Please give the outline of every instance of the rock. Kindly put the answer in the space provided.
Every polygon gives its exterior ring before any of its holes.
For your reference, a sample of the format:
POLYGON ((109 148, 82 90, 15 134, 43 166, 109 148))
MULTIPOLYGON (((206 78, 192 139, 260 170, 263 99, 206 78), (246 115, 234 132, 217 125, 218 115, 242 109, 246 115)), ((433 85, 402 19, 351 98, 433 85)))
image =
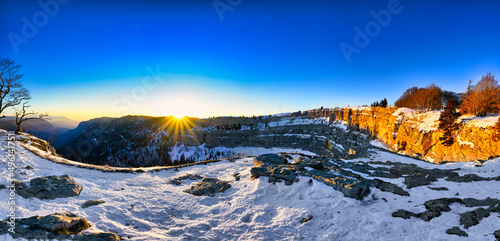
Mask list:
POLYGON ((397 211, 392 213, 392 217, 398 217, 406 219, 410 219, 412 217, 417 217, 417 214, 414 213, 406 210, 401 209, 397 211))
POLYGON ((301 224, 302 222, 302 224, 307 222, 313 219, 313 216, 312 215, 306 218, 302 218, 300 221, 301 224))
POLYGON ((235 181, 239 181, 241 178, 240 173, 234 173, 233 176, 235 179, 235 181))
POLYGON ((428 187, 429 189, 437 191, 448 191, 449 189, 445 187, 428 187))
POLYGON ((462 201, 465 205, 466 207, 485 206, 493 207, 496 206, 500 206, 500 201, 499 199, 489 198, 489 197, 483 200, 480 200, 472 198, 466 198, 462 201))
POLYGON ((430 182, 431 181, 427 180, 426 176, 425 176, 420 173, 413 173, 405 177, 405 184, 406 184, 408 189, 412 189, 410 188, 421 186, 430 184, 430 182))
POLYGON ((383 180, 375 179, 376 182, 375 187, 385 192, 391 192, 398 195, 403 196, 410 196, 410 194, 406 191, 396 185, 392 183, 381 181, 383 180))
POLYGON ((215 178, 204 178, 199 182, 190 187, 191 188, 186 190, 183 192, 189 193, 196 196, 200 196, 205 195, 210 196, 214 196, 216 193, 223 192, 232 186, 228 182, 224 181, 220 181, 219 179, 215 178))
POLYGON ((469 174, 462 176, 460 176, 456 173, 452 174, 454 175, 450 175, 447 179, 446 177, 446 181, 457 182, 463 182, 482 181, 487 181, 491 179, 489 178, 484 178, 479 176, 475 174, 469 174))
POLYGON ((388 172, 380 171, 376 171, 373 173, 369 175, 378 177, 387 178, 392 178, 390 179, 400 178, 401 176, 388 172))
POLYGON ((418 213, 418 218, 419 217, 423 220, 428 222, 434 218, 437 217, 441 216, 441 212, 435 211, 425 211, 427 212, 423 212, 419 214, 418 213))
POLYGON ((369 194, 370 190, 369 189, 369 184, 367 181, 354 179, 336 175, 330 172, 326 172, 315 170, 308 171, 302 172, 303 175, 311 177, 326 184, 343 193, 347 197, 354 198, 358 200, 362 200, 365 196, 369 194))
POLYGON ((463 232, 460 228, 456 227, 452 227, 454 228, 451 228, 447 230, 446 229, 446 233, 452 235, 456 235, 464 237, 468 237, 468 235, 464 230, 463 232))
POLYGON ((254 165, 255 167, 259 167, 263 165, 263 164, 280 165, 288 163, 286 162, 288 161, 284 158, 276 154, 265 154, 257 157, 253 159, 254 165))
POLYGON ((86 208, 97 205, 104 203, 106 202, 98 199, 94 199, 96 200, 88 200, 80 207, 85 208, 86 208))
POLYGON ((188 180, 198 180, 204 178, 200 175, 194 174, 196 175, 191 174, 187 174, 173 179, 167 182, 167 184, 175 185, 179 186, 178 185, 184 184, 181 182, 184 180, 190 179, 188 180))
POLYGON ((267 166, 265 167, 252 167, 250 171, 251 177, 251 179, 255 179, 260 177, 261 176, 268 176, 267 166))
POLYGON ((30 170, 33 169, 35 169, 29 165, 24 168, 30 170))
POLYGON ((424 204, 426 208, 428 211, 441 212, 448 212, 451 210, 449 206, 450 204, 455 203, 463 203, 461 199, 455 198, 440 198, 442 199, 437 199, 426 201, 424 204))
POLYGON ((8 232, 13 238, 36 239, 68 239, 73 234, 77 234, 91 226, 86 219, 82 218, 75 214, 70 212, 62 212, 44 216, 34 216, 29 218, 19 219, 15 220, 15 233, 8 232))
POLYGON ((93 234, 84 234, 75 236, 75 239, 73 240, 84 241, 115 241, 122 240, 121 237, 113 233, 97 233, 93 234))
POLYGON ((313 168, 317 170, 321 170, 323 169, 323 165, 321 161, 312 159, 307 159, 303 157, 298 157, 294 163, 293 164, 298 166, 300 168, 309 167, 313 168))
POLYGON ((500 238, 500 230, 498 230, 494 232, 494 235, 497 240, 499 240, 500 238))
POLYGON ((481 219, 488 217, 491 214, 486 209, 482 208, 478 208, 473 211, 471 211, 460 214, 460 223, 466 228, 477 225, 481 219))
MULTIPOLYGON (((251 176, 252 179, 259 178, 257 177, 264 176, 272 177, 278 180, 275 181, 282 180, 292 182, 293 182, 297 175, 295 172, 283 166, 271 165, 264 164, 264 165, 258 167, 254 167, 250 170, 251 176)), ((274 181, 269 181, 272 182, 274 181)))
POLYGON ((75 180, 68 175, 61 176, 52 176, 37 178, 30 180, 30 187, 28 188, 26 184, 22 182, 16 181, 15 182, 16 189, 18 194, 24 198, 29 198, 34 197, 40 199, 48 199, 52 200, 58 198, 63 198, 68 197, 77 196, 81 193, 82 188, 75 180))
POLYGON ((1 184, 0 186, 0 190, 8 188, 4 185, 2 184, 1 184))
POLYGON ((281 179, 285 181, 293 182, 297 175, 296 173, 284 167, 272 166, 271 166, 267 168, 269 178, 270 177, 274 177, 277 179, 281 179))

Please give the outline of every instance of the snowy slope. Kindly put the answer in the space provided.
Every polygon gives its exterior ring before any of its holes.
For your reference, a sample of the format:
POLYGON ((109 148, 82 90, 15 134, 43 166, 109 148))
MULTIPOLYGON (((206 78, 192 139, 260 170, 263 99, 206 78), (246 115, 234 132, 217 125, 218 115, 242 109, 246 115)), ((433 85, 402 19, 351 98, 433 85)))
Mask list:
MULTIPOLYGON (((471 197, 482 199, 487 197, 500 198, 498 182, 453 183, 440 180, 432 185, 443 187, 448 187, 449 191, 434 191, 424 186, 409 189, 409 198, 371 188, 371 194, 362 201, 344 197, 341 193, 322 183, 314 181, 311 186, 308 182, 309 178, 301 177, 299 182, 287 187, 282 183, 270 184, 265 177, 250 181, 250 169, 253 165, 252 158, 239 159, 234 162, 223 161, 206 165, 198 165, 183 168, 142 173, 108 173, 59 164, 39 157, 17 144, 17 164, 27 175, 18 175, 18 180, 27 181, 36 177, 68 174, 84 187, 81 196, 51 200, 25 199, 18 197, 20 211, 17 216, 46 215, 62 211, 71 211, 87 219, 94 226, 87 232, 110 231, 125 237, 131 236, 133 240, 494 240, 492 233, 500 228, 499 214, 493 214, 467 230, 469 237, 465 238, 445 234, 446 229, 459 225, 459 213, 475 209, 453 204, 452 210, 428 222, 414 218, 408 220, 391 217, 392 212, 401 209, 417 212, 424 211, 423 201, 442 197, 454 197, 457 192, 460 198, 471 197), (182 192, 196 181, 185 181, 180 187, 166 184, 168 180, 186 174, 199 174, 205 177, 214 177, 231 182, 232 187, 225 192, 212 197, 198 197, 182 192), (106 203, 85 209, 79 206, 89 199, 103 199, 106 203), (298 221, 311 215, 314 219, 303 224, 298 221), (232 175, 237 172, 241 173, 241 181, 235 181, 232 175), (27 165, 33 166, 34 170, 24 170, 27 165)), ((481 167, 474 167, 475 163, 456 163, 439 166, 378 150, 372 157, 350 161, 388 160, 415 164, 427 168, 461 168, 460 174, 472 173, 485 177, 500 175, 500 159, 489 160, 481 167)), ((0 174, 5 177, 7 173, 5 136, 2 136, 0 151, 0 174)), ((2 189, 0 195, 0 218, 6 218, 8 190, 2 189)), ((403 187, 402 179, 384 179, 403 187)), ((2 235, 0 240, 12 240, 9 235, 2 235)), ((0 184, 8 185, 8 180, 1 179, 0 184)), ((254 150, 260 154, 264 150, 254 150)))

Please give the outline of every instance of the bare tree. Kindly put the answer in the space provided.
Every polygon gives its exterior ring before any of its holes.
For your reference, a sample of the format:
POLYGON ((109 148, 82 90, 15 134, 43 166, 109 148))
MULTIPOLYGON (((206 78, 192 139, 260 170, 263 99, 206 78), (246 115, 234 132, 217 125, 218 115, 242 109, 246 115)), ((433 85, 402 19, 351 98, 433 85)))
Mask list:
POLYGON ((493 113, 498 111, 498 103, 500 103, 500 86, 495 78, 491 73, 487 73, 484 77, 483 75, 481 79, 477 84, 473 86, 470 83, 462 103, 462 112, 465 113, 472 114, 476 116, 484 116, 489 113, 493 113))
POLYGON ((8 58, 0 58, 0 118, 6 117, 2 114, 5 109, 16 106, 30 99, 30 94, 28 90, 23 86, 22 81, 23 74, 18 73, 21 67, 22 69, 22 65, 16 63, 12 60, 8 58))
POLYGON ((21 126, 24 121, 36 119, 45 119, 49 118, 47 113, 43 113, 43 114, 37 112, 31 111, 27 112, 27 110, 25 110, 31 106, 26 104, 29 102, 25 102, 24 104, 23 102, 22 110, 15 109, 16 121, 17 128, 14 134, 18 134, 23 131, 22 130, 22 126, 21 126), (37 115, 39 116, 34 116, 37 115))

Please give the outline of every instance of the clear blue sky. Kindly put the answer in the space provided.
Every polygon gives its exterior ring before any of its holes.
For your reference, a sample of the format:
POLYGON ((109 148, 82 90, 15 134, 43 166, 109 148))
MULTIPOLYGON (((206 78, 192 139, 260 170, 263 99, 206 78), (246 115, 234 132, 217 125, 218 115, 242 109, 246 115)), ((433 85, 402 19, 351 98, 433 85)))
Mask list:
POLYGON ((262 1, 258 0, 148 1, 71 1, 41 0, 48 8, 41 6, 38 1, 6 0, 0 2, 0 54, 23 65, 25 85, 31 90, 33 108, 55 115, 81 120, 102 116, 119 116, 129 114, 160 115, 189 115, 193 116, 266 114, 302 110, 320 107, 353 106, 368 104, 386 97, 392 104, 408 87, 429 85, 433 82, 444 89, 459 92, 464 91, 469 79, 476 81, 488 71, 500 77, 500 1, 426 1, 422 0, 380 1, 262 1), (371 33, 368 44, 362 41, 355 42, 356 26, 366 35, 366 25, 371 33), (340 46, 344 43, 358 49, 347 60, 340 46), (381 14, 385 26, 378 24, 370 11, 390 13, 390 20, 381 14))

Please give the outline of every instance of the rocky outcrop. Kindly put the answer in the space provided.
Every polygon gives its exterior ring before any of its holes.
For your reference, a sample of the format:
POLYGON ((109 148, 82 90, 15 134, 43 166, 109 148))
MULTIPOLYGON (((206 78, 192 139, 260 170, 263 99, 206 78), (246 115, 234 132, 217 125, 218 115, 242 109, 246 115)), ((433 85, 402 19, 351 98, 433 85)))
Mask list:
POLYGON ((26 183, 18 181, 14 182, 17 193, 24 198, 29 198, 34 197, 40 199, 51 199, 78 196, 82 190, 82 187, 72 178, 68 175, 64 175, 62 176, 50 176, 37 178, 30 180, 29 187, 26 183))
POLYGON ((349 152, 349 150, 358 146, 367 146, 370 140, 355 132, 344 131, 344 129, 324 123, 325 124, 312 124, 290 125, 263 128, 259 129, 232 131, 208 131, 204 134, 206 147, 215 147, 222 146, 231 148, 245 146, 271 148, 276 147, 295 148, 310 151, 322 155, 331 155, 339 157, 345 157, 349 152), (331 143, 335 143, 331 149, 326 148, 327 139, 331 143))
POLYGON ((87 220, 71 212, 62 212, 44 216, 34 216, 29 218, 19 219, 15 219, 14 232, 7 232, 6 229, 11 227, 7 221, 0 221, 0 235, 8 233, 14 238, 18 238, 44 240, 50 240, 54 239, 61 240, 67 239, 76 240, 97 240, 108 241, 121 240, 118 235, 111 233, 88 234, 80 235, 80 232, 91 227, 87 220))
POLYGON ((486 160, 492 157, 496 157, 500 155, 500 142, 492 141, 494 133, 490 127, 486 128, 463 123, 461 124, 456 136, 454 144, 450 146, 443 146, 439 139, 442 135, 441 130, 422 130, 417 127, 423 121, 417 117, 396 113, 396 108, 392 107, 384 108, 375 107, 373 108, 350 108, 336 109, 314 110, 305 113, 309 116, 324 117, 328 117, 332 120, 345 123, 350 129, 360 131, 380 141, 393 151, 439 163, 449 161, 455 162, 467 161, 486 160))
MULTIPOLYGON (((470 198, 461 199, 457 198, 441 198, 427 201, 424 204, 426 211, 421 213, 415 213, 401 209, 392 213, 392 216, 407 219, 411 217, 418 217, 427 222, 437 217, 441 216, 442 212, 450 212, 451 208, 450 205, 454 203, 465 205, 467 207, 479 207, 477 209, 460 214, 460 223, 466 229, 480 223, 478 222, 484 218, 489 217, 492 212, 500 213, 500 200, 498 199, 487 198, 482 200, 478 199, 470 198)), ((447 230, 447 234, 455 234, 461 236, 466 236, 468 235, 457 227, 452 229, 447 230)))
POLYGON ((277 182, 284 181, 285 185, 290 185, 300 180, 296 177, 300 174, 304 176, 310 177, 327 185, 341 192, 347 197, 361 200, 370 193, 370 187, 374 187, 387 192, 391 192, 398 195, 409 196, 409 193, 394 184, 377 179, 368 179, 354 172, 358 172, 373 175, 369 170, 373 170, 375 174, 383 172, 381 168, 376 168, 366 164, 347 163, 340 160, 323 157, 298 157, 293 163, 288 163, 285 158, 276 154, 266 154, 254 158, 254 166, 251 170, 251 178, 255 179, 261 176, 269 177, 269 182, 277 182))

